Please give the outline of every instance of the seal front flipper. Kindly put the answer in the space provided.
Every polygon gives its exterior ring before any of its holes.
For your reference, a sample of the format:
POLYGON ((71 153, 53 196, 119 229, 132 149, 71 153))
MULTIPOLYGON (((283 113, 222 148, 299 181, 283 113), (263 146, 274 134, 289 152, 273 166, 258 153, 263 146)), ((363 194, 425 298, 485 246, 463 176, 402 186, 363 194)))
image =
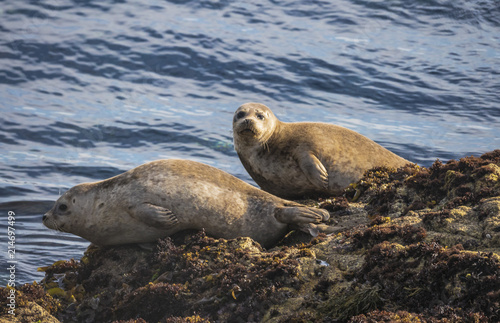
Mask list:
POLYGON ((129 208, 129 214, 134 218, 148 225, 161 228, 170 228, 178 223, 178 220, 174 213, 170 210, 161 206, 146 202, 145 202, 135 206, 129 208))
POLYGON ((297 159, 299 166, 306 176, 311 183, 315 185, 319 189, 324 190, 328 189, 328 173, 325 167, 317 157, 313 153, 309 152, 301 152, 297 159))
POLYGON ((275 211, 275 216, 278 221, 283 223, 299 225, 300 226, 310 223, 317 223, 328 220, 330 216, 327 210, 308 207, 300 207, 298 206, 288 207, 277 207, 275 211))

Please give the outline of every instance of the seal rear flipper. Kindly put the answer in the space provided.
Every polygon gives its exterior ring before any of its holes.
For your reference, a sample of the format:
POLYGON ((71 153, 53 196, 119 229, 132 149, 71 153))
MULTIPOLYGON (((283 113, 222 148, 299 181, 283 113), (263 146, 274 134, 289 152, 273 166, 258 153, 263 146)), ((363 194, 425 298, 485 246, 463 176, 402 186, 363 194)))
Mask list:
POLYGON ((283 223, 301 225, 311 223, 317 223, 328 220, 330 216, 327 210, 303 206, 299 207, 288 207, 277 207, 275 211, 275 217, 278 221, 283 223))
POLYGON ((132 217, 148 225, 153 226, 160 228, 170 228, 178 223, 178 219, 172 211, 166 208, 150 203, 146 202, 128 209, 131 212, 129 212, 132 217))
POLYGON ((328 178, 328 173, 325 167, 321 162, 315 155, 310 152, 301 152, 297 159, 300 167, 310 182, 320 190, 324 190, 328 189, 329 185, 328 178))

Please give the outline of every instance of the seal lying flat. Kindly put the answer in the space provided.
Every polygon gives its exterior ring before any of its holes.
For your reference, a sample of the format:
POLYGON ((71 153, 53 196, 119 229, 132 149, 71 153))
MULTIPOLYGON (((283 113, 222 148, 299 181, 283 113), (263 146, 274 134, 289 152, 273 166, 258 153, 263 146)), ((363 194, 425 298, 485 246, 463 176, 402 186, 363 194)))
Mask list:
POLYGON ((294 123, 287 123, 279 121, 267 106, 257 103, 248 103, 239 107, 234 114, 233 125, 234 146, 244 167, 255 181, 263 190, 284 198, 297 199, 295 198, 329 196, 341 193, 348 185, 359 180, 366 171, 376 166, 401 167, 411 162, 400 157, 360 134, 346 128, 330 124, 306 122, 294 123))
POLYGON ((288 225, 295 225, 303 230, 313 233, 319 228, 327 228, 327 226, 314 224, 329 219, 329 213, 325 210, 309 207, 293 202, 281 199, 252 186, 223 171, 207 165, 193 161, 172 159, 154 161, 137 167, 120 175, 98 182, 80 184, 70 189, 58 199, 52 209, 43 216, 43 222, 48 228, 75 234, 98 245, 112 245, 153 242, 160 238, 165 237, 186 229, 205 229, 207 234, 222 238, 250 237, 266 247, 278 242, 289 230, 288 225))

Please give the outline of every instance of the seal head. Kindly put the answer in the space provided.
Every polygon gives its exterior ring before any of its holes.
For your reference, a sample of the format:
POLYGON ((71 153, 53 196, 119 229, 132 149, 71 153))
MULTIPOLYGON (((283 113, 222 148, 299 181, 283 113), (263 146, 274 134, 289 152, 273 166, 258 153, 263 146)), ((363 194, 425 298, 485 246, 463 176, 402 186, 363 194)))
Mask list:
POLYGON ((264 146, 276 130, 279 121, 278 120, 270 109, 264 105, 255 103, 250 105, 243 105, 236 110, 233 120, 233 131, 235 134, 235 145, 251 145, 264 146))
POLYGON ((72 233, 81 231, 82 227, 86 225, 84 217, 74 216, 80 214, 84 214, 87 210, 91 208, 90 204, 94 197, 89 185, 85 184, 81 184, 72 188, 66 192, 60 197, 52 208, 43 217, 43 224, 49 228, 64 232, 70 232, 72 233))

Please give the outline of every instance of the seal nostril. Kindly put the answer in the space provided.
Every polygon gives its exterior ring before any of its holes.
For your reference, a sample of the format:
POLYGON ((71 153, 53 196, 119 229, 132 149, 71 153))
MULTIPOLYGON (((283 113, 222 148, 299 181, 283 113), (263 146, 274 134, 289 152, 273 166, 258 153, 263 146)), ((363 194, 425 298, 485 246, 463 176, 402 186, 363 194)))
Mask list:
POLYGON ((42 221, 45 221, 47 217, 48 216, 44 215, 43 214, 42 221))

